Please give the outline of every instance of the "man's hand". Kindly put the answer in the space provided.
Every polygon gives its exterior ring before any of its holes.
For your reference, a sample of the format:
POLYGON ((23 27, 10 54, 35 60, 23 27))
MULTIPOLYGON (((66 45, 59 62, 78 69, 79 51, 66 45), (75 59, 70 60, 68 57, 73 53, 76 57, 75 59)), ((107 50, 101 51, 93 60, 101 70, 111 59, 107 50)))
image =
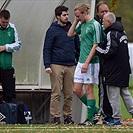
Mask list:
POLYGON ((88 69, 88 63, 84 63, 81 69, 81 73, 86 73, 88 69))
POLYGON ((5 46, 0 46, 0 52, 4 51, 6 48, 5 46))
POLYGON ((52 73, 52 72, 51 68, 47 68, 45 70, 47 74, 48 72, 48 74, 52 73))

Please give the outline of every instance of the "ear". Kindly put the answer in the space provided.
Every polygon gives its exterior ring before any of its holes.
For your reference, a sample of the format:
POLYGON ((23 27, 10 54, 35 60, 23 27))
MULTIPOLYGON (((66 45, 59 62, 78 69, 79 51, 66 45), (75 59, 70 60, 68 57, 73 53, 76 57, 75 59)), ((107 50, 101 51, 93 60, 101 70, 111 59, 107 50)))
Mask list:
POLYGON ((108 19, 108 24, 111 25, 112 24, 108 19))
POLYGON ((58 20, 60 16, 56 16, 57 20, 58 20))
POLYGON ((83 15, 87 15, 87 13, 85 12, 83 12, 83 15))

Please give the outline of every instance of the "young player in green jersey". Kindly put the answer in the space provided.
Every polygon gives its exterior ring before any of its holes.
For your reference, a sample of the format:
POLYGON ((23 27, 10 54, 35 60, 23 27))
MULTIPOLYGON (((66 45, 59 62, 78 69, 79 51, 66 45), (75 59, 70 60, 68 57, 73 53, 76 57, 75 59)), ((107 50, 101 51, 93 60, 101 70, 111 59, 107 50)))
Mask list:
POLYGON ((78 63, 75 71, 74 78, 74 91, 76 94, 80 99, 87 107, 88 111, 88 118, 82 123, 80 124, 87 125, 92 125, 93 119, 94 114, 97 113, 98 110, 96 106, 95 107, 96 102, 93 89, 95 84, 98 84, 99 64, 99 59, 97 55, 95 55, 95 50, 98 45, 101 41, 101 27, 99 23, 90 16, 90 5, 88 4, 78 4, 74 9, 75 19, 68 33, 68 36, 72 36, 78 34, 79 34, 81 38, 80 51, 80 55, 78 63), (85 90, 85 93, 83 89, 82 89, 84 86, 85 90))

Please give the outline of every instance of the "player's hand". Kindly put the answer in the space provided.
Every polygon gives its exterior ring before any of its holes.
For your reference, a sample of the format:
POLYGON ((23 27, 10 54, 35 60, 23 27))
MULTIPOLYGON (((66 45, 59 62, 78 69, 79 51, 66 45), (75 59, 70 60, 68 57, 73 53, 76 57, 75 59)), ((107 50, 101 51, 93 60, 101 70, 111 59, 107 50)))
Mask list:
POLYGON ((81 69, 81 73, 86 73, 88 69, 88 64, 86 63, 84 63, 81 69))
POLYGON ((0 52, 4 51, 6 48, 5 46, 0 46, 0 52))

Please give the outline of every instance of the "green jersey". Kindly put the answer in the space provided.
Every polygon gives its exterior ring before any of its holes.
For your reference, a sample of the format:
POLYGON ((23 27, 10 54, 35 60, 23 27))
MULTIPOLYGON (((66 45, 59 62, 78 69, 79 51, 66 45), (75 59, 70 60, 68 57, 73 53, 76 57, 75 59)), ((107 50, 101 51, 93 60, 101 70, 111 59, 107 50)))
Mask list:
POLYGON ((5 46, 6 48, 6 50, 1 52, 0 53, 0 69, 7 70, 13 68, 12 53, 18 51, 21 47, 21 42, 19 36, 15 27, 14 24, 8 23, 10 24, 6 27, 8 28, 2 29, 1 25, 0 28, 0 46, 5 46))
MULTIPOLYGON (((79 62, 81 63, 85 63, 86 59, 87 59, 90 52, 94 44, 99 44, 101 41, 101 25, 94 19, 93 19, 89 22, 84 22, 78 25, 78 27, 76 27, 75 32, 80 35, 81 35, 80 53, 79 62)), ((99 61, 99 59, 97 55, 94 55, 90 63, 98 63, 99 61)))

